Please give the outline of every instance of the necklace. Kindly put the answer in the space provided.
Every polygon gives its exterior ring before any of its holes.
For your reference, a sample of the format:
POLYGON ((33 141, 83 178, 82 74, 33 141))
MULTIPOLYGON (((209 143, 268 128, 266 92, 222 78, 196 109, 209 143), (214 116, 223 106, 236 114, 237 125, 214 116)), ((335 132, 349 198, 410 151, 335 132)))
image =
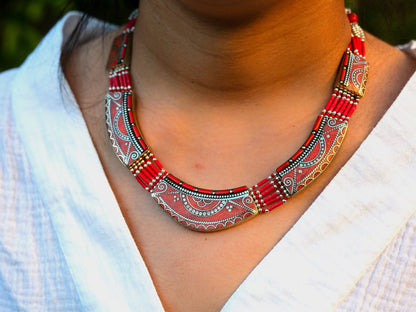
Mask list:
POLYGON ((341 145, 347 130, 349 120, 365 90, 369 67, 365 58, 364 33, 358 24, 357 16, 346 9, 351 26, 351 41, 341 60, 332 95, 321 113, 318 117, 308 138, 296 153, 267 177, 252 187, 242 186, 237 188, 222 190, 209 190, 193 186, 168 173, 154 155, 141 134, 133 110, 133 93, 130 81, 129 66, 132 44, 132 34, 137 16, 137 11, 133 12, 121 35, 115 38, 107 65, 109 73, 109 88, 105 98, 105 106, 106 122, 110 140, 115 153, 123 164, 128 167, 137 181, 165 211, 181 224, 195 231, 216 231, 236 225, 261 213, 266 213, 285 203, 289 198, 306 187, 323 172, 332 160, 341 145))

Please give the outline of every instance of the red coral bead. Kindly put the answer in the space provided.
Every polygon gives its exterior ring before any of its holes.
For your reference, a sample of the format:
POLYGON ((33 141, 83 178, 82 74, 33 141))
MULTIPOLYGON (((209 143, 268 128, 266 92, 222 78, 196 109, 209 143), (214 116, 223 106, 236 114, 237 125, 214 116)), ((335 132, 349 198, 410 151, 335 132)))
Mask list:
POLYGON ((358 23, 358 18, 356 14, 352 13, 348 14, 348 16, 350 23, 358 23))

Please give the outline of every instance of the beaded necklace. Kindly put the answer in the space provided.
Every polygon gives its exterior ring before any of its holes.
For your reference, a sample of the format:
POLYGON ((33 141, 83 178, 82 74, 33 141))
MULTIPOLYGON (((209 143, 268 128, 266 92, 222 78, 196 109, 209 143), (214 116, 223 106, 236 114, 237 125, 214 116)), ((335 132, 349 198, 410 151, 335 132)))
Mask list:
POLYGON ((240 223, 262 213, 266 213, 285 203, 288 199, 306 187, 324 171, 334 157, 342 142, 346 133, 349 119, 364 93, 369 67, 365 58, 364 33, 358 24, 357 16, 346 9, 351 26, 351 41, 341 60, 332 95, 321 113, 318 117, 308 138, 296 153, 267 177, 251 187, 243 186, 231 189, 219 190, 212 190, 195 187, 181 180, 167 172, 151 151, 140 132, 133 109, 133 93, 130 81, 129 67, 132 45, 132 34, 137 16, 137 10, 132 14, 121 35, 115 38, 107 65, 109 73, 109 88, 105 98, 106 123, 111 143, 116 154, 122 163, 128 167, 137 181, 165 211, 181 224, 192 230, 201 231, 213 231, 225 229, 240 223))

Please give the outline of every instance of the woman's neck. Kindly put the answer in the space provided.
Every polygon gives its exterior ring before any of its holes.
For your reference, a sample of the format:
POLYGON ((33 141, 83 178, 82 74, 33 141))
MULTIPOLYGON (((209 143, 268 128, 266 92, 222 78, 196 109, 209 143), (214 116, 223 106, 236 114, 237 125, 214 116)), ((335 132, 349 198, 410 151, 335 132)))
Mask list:
POLYGON ((166 0, 154 1, 142 0, 134 38, 132 69, 134 79, 144 83, 145 78, 156 75, 167 84, 198 93, 221 93, 224 97, 231 96, 246 95, 254 91, 280 88, 295 89, 306 86, 315 87, 321 82, 325 88, 335 75, 340 58, 350 39, 350 28, 344 12, 343 1, 335 0, 311 0, 306 7, 303 1, 276 1, 268 0, 256 1, 246 0, 240 1, 226 0, 222 1, 208 0, 203 1, 189 0, 174 1, 166 0))

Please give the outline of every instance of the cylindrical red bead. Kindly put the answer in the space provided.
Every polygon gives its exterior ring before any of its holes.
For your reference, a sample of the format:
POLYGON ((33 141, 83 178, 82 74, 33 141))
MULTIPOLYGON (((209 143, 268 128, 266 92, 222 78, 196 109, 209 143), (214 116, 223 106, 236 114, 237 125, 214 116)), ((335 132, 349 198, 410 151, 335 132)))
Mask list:
POLYGON ((181 186, 192 191, 196 190, 194 189, 196 188, 186 183, 182 182, 181 186))
POLYGON ((328 111, 333 111, 335 106, 336 106, 340 99, 339 97, 340 93, 338 91, 334 97, 333 95, 333 100, 327 110, 328 111))
POLYGON ((221 195, 225 195, 230 194, 230 191, 228 190, 217 190, 216 189, 215 194, 221 195))
POLYGON ((268 186, 268 188, 263 190, 264 191, 260 191, 262 196, 264 196, 262 197, 266 196, 271 193, 275 191, 275 189, 271 184, 269 188, 268 186))
POLYGON ((280 166, 276 169, 276 172, 279 172, 283 170, 290 165, 289 161, 286 161, 285 163, 280 166))
MULTIPOLYGON (((336 98, 336 96, 332 95, 329 100, 325 107, 325 110, 328 111, 329 111, 332 106, 332 105, 336 98)), ((334 90, 333 95, 335 92, 334 90)))
POLYGON ((148 185, 143 182, 137 174, 135 177, 139 184, 144 188, 148 187, 148 185))
POLYGON ((204 194, 211 194, 214 192, 212 190, 204 189, 199 189, 198 192, 204 194))
POLYGON ((275 193, 271 194, 263 199, 264 203, 267 205, 271 204, 276 198, 279 198, 280 200, 280 195, 276 194, 278 193, 275 193))
POLYGON ((355 110, 357 106, 358 105, 353 104, 350 109, 346 115, 346 117, 350 117, 353 113, 355 110))
MULTIPOLYGON (((148 148, 144 141, 142 140, 144 139, 140 139, 138 140, 139 144, 143 150, 146 150, 148 148)), ((162 169, 161 167, 160 169, 162 169)))
POLYGON ((344 81, 345 77, 346 71, 344 68, 341 72, 340 79, 342 81, 344 81))
MULTIPOLYGON (((351 58, 350 54, 346 53, 345 52, 343 62, 342 64, 344 67, 347 66, 350 56, 351 58)), ((345 73, 345 68, 344 71, 345 73)))
POLYGON ((149 170, 150 172, 151 170, 152 175, 157 176, 159 174, 160 170, 158 171, 156 167, 153 163, 151 163, 147 165, 147 167, 149 170))
POLYGON ((305 147, 307 147, 310 143, 314 137, 315 135, 314 134, 310 134, 308 138, 304 144, 305 147))
POLYGON ((159 161, 155 158, 153 159, 155 160, 153 160, 157 167, 161 170, 163 169, 163 167, 159 161))
POLYGON ((303 149, 299 149, 293 156, 292 159, 294 160, 298 158, 303 152, 303 149))
POLYGON ((316 131, 318 130, 323 118, 324 117, 320 115, 317 119, 312 130, 312 131, 316 131))
POLYGON ((338 102, 336 107, 332 110, 334 114, 335 114, 340 111, 340 109, 343 105, 344 107, 346 102, 345 99, 340 99, 342 100, 338 102))
POLYGON ((271 211, 284 203, 282 202, 284 201, 280 200, 279 201, 273 204, 269 207, 268 208, 269 211, 271 211))
POLYGON ((247 187, 246 186, 242 186, 237 188, 236 188, 232 190, 234 194, 235 193, 240 193, 238 192, 246 191, 247 189, 247 187))
POLYGON ((264 179, 257 184, 258 187, 262 186, 263 184, 269 181, 269 178, 266 178, 264 179))
POLYGON ((137 173, 136 177, 140 177, 140 178, 145 184, 150 185, 148 184, 152 181, 150 180, 148 180, 145 175, 144 176, 141 170, 140 173, 137 173))
POLYGON ((169 175, 168 173, 167 178, 171 180, 175 183, 178 184, 180 183, 180 180, 174 176, 170 174, 169 175))
POLYGON ((127 96, 127 108, 133 109, 132 108, 132 96, 133 95, 129 94, 127 96))
POLYGON ((131 128, 133 132, 136 137, 136 138, 140 137, 140 134, 136 126, 134 124, 131 128))
POLYGON ((273 188, 274 187, 270 184, 269 180, 267 184, 266 182, 262 187, 258 189, 260 193, 263 193, 261 194, 265 193, 265 191, 271 188, 272 190, 273 188))
POLYGON ((348 107, 350 104, 351 103, 349 99, 345 100, 342 106, 342 107, 339 108, 338 113, 341 115, 343 115, 343 113, 346 107, 348 107))

